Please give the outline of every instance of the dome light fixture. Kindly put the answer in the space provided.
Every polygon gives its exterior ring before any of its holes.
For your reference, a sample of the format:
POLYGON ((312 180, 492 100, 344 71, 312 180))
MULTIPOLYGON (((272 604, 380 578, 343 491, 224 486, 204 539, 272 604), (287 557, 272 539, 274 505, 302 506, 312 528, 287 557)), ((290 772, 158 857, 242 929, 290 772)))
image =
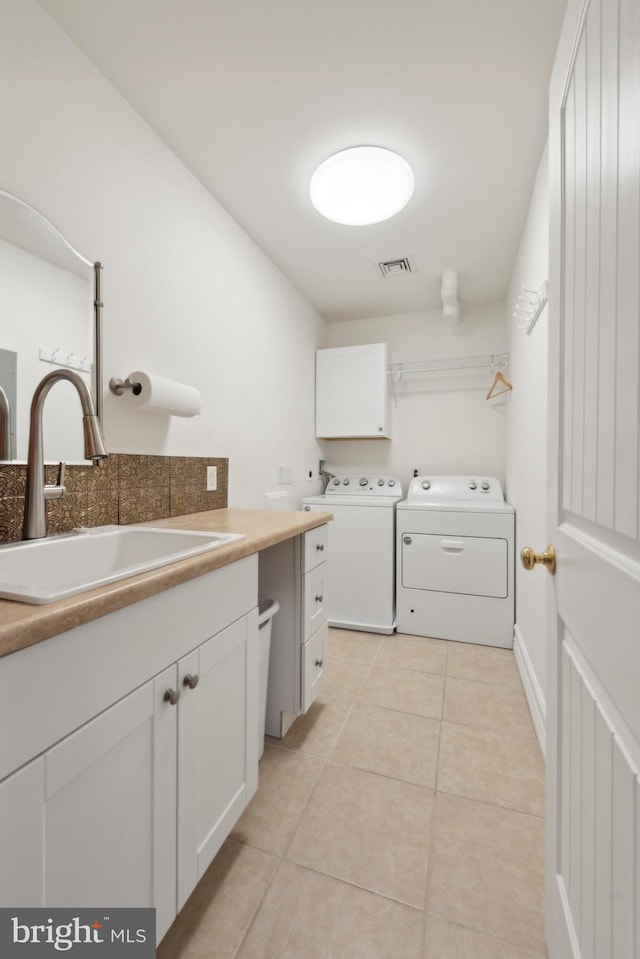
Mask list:
POLYGON ((414 191, 414 177, 412 169, 405 159, 393 151, 384 148, 371 146, 360 146, 346 149, 331 156, 318 167, 312 177, 310 187, 310 196, 312 204, 321 215, 334 222, 346 225, 369 225, 383 221, 395 215, 406 206, 414 191))

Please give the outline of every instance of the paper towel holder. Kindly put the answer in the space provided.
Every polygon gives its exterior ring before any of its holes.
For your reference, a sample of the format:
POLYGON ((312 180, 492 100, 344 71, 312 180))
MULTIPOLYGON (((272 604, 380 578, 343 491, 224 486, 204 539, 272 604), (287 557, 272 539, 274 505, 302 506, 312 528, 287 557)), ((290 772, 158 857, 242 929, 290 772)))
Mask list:
POLYGON ((142 390, 142 385, 138 382, 132 382, 128 377, 124 380, 113 376, 109 381, 109 387, 112 393, 118 396, 123 395, 124 391, 131 388, 133 395, 139 395, 142 390))

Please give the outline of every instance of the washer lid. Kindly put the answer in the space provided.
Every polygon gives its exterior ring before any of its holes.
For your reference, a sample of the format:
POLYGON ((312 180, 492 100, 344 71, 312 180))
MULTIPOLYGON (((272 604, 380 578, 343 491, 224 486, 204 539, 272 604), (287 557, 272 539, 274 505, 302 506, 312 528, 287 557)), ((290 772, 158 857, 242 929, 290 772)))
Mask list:
POLYGON ((448 507, 453 508, 487 508, 490 504, 493 509, 505 504, 502 486, 497 478, 477 475, 473 476, 465 475, 460 476, 442 475, 430 476, 416 476, 411 482, 404 503, 408 506, 434 508, 448 507))

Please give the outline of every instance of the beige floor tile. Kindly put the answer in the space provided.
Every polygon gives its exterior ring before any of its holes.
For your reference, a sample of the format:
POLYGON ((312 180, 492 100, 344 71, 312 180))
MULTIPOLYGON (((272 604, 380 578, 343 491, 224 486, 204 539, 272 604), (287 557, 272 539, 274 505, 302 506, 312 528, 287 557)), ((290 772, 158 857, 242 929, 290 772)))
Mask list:
POLYGON ((370 667, 369 663, 358 661, 336 658, 329 656, 326 668, 326 676, 322 692, 323 699, 327 700, 332 699, 339 700, 350 703, 354 701, 365 679, 370 667))
POLYGON ((537 739, 527 736, 512 736, 508 731, 457 725, 442 722, 442 727, 438 765, 438 791, 483 801, 538 816, 544 816, 545 770, 537 739))
POLYGON ((330 757, 334 761, 386 776, 423 786, 432 790, 435 786, 440 726, 438 720, 368 705, 356 703, 352 708, 330 757))
POLYGON ((543 888, 544 858, 544 823, 542 819, 492 805, 437 793, 431 841, 429 875, 426 906, 427 912, 544 956, 543 888))
POLYGON ((436 674, 444 675, 447 656, 447 645, 446 641, 425 637, 402 634, 396 634, 384 638, 376 657, 376 665, 392 666, 423 671, 436 674))
POLYGON ((464 679, 484 681, 496 684, 503 683, 512 683, 521 686, 521 681, 513 651, 509 649, 455 642, 448 642, 447 675, 464 679))
POLYGON ((521 949, 509 943, 492 938, 465 927, 438 918, 434 916, 429 916, 426 923, 425 948, 422 959, 544 959, 546 952, 536 953, 521 949))
POLYGON ((371 664, 382 641, 382 635, 374 633, 333 628, 329 628, 328 641, 328 654, 329 658, 349 659, 363 663, 371 664))
POLYGON ((227 839, 157 950, 157 959, 233 959, 242 940, 274 876, 280 860, 261 851, 227 839))
POLYGON ((283 740, 268 739, 272 744, 322 757, 327 757, 335 743, 342 728, 350 708, 349 703, 318 697, 305 714, 297 718, 283 740))
POLYGON ((283 855, 298 824, 324 764, 321 759, 267 744, 259 768, 259 783, 258 790, 231 833, 232 838, 277 855, 283 855))
POLYGON ((358 696, 359 702, 437 719, 442 717, 444 678, 433 674, 417 671, 373 664, 358 696))
POLYGON ((315 870, 415 907, 423 907, 424 900, 432 806, 428 791, 412 784, 397 781, 345 766, 327 763, 286 854, 288 859, 315 870))
POLYGON ((420 959, 422 917, 420 911, 284 861, 268 894, 238 954, 237 959, 420 959))
POLYGON ((495 684, 447 677, 445 683, 444 706, 443 719, 448 722, 507 731, 523 736, 536 737, 530 714, 522 688, 513 684, 495 684))

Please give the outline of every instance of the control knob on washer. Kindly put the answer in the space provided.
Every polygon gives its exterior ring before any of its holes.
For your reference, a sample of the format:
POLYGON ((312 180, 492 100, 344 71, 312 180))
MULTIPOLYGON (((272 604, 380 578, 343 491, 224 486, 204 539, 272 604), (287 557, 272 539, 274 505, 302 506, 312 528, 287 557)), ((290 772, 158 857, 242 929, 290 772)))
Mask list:
POLYGON ((470 490, 474 490, 477 488, 477 484, 475 481, 471 481, 468 485, 470 490))
POLYGON ((336 478, 333 481, 333 485, 336 486, 340 485, 340 479, 336 478))
POLYGON ((368 485, 368 481, 367 478, 363 477, 359 479, 359 486, 364 487, 368 485))
POLYGON ((377 485, 380 486, 384 486, 384 479, 380 478, 379 478, 377 482, 377 485))
POLYGON ((490 486, 489 482, 485 481, 483 481, 481 485, 482 490, 485 491, 489 491, 490 487, 490 486))
POLYGON ((422 489, 427 490, 431 489, 430 488, 431 484, 429 480, 423 480, 421 484, 422 489))

